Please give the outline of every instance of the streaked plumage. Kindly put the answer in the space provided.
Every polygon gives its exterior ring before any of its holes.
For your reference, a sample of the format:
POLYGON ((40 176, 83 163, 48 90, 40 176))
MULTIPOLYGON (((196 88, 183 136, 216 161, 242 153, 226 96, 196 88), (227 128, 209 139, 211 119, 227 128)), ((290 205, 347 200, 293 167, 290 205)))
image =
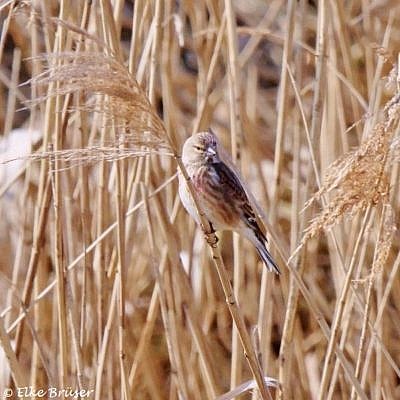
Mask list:
MULTIPOLYGON (((232 230, 244 236, 253 243, 267 268, 276 273, 280 272, 272 257, 266 247, 266 238, 258 224, 257 219, 246 192, 237 175, 220 157, 221 149, 216 137, 212 131, 198 133, 190 137, 184 144, 182 154, 182 160, 192 181, 195 190, 202 210, 208 220, 216 231, 227 230, 232 230)), ((179 192, 182 204, 199 225, 199 218, 189 193, 183 176, 179 173, 179 192)))

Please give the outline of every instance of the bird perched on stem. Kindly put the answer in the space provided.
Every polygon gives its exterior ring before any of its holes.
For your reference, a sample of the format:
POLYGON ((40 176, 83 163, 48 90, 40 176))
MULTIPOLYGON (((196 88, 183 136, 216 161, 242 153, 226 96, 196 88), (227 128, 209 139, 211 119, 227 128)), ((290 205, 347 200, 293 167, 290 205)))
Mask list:
MULTIPOLYGON (((229 230, 234 231, 245 237, 253 243, 268 270, 280 274, 279 268, 266 247, 267 240, 258 223, 255 213, 248 196, 238 176, 226 161, 227 156, 213 132, 211 130, 192 135, 184 144, 182 154, 182 161, 191 180, 198 199, 201 210, 210 224, 211 229, 215 231, 229 230)), ((189 191, 183 175, 179 173, 179 192, 181 200, 185 208, 198 224, 200 224, 199 216, 189 191)))

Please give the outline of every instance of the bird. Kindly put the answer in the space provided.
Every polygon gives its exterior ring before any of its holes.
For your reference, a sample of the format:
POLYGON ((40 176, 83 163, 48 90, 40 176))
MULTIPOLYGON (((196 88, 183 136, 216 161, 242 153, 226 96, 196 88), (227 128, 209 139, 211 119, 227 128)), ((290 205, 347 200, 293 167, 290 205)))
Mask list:
MULTIPOLYGON (((254 245, 260 257, 268 270, 280 275, 280 270, 266 246, 267 240, 257 220, 253 206, 238 174, 234 171, 233 162, 227 162, 227 153, 219 142, 214 132, 210 130, 192 134, 185 142, 182 149, 182 162, 192 183, 201 210, 208 221, 213 232, 226 230, 233 231, 246 238, 254 245)), ((183 174, 179 172, 179 196, 184 207, 197 224, 201 225, 200 218, 183 174)))

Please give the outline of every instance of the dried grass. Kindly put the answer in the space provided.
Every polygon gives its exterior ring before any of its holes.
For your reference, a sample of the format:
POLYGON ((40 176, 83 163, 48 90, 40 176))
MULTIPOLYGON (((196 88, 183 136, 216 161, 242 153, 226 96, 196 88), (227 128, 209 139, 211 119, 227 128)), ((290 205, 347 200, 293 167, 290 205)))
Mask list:
POLYGON ((302 240, 303 244, 324 229, 328 229, 339 222, 339 219, 345 215, 354 216, 357 212, 365 210, 370 205, 388 205, 389 198, 390 180, 387 170, 387 161, 391 159, 392 140, 400 119, 400 97, 396 94, 386 105, 384 109, 384 121, 377 124, 366 140, 355 150, 348 153, 331 165, 327 170, 323 185, 315 195, 306 203, 306 207, 310 207, 315 201, 320 201, 323 196, 329 195, 330 199, 319 216, 315 218, 307 229, 302 240))

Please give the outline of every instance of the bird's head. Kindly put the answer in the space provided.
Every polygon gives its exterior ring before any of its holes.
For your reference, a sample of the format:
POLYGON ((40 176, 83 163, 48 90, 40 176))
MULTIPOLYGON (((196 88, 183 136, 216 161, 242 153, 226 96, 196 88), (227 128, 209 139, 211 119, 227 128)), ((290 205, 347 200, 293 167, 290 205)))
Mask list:
POLYGON ((182 160, 185 165, 196 164, 203 165, 209 163, 214 163, 219 161, 218 148, 218 141, 215 135, 210 131, 206 131, 197 133, 188 138, 184 144, 182 154, 182 160))

